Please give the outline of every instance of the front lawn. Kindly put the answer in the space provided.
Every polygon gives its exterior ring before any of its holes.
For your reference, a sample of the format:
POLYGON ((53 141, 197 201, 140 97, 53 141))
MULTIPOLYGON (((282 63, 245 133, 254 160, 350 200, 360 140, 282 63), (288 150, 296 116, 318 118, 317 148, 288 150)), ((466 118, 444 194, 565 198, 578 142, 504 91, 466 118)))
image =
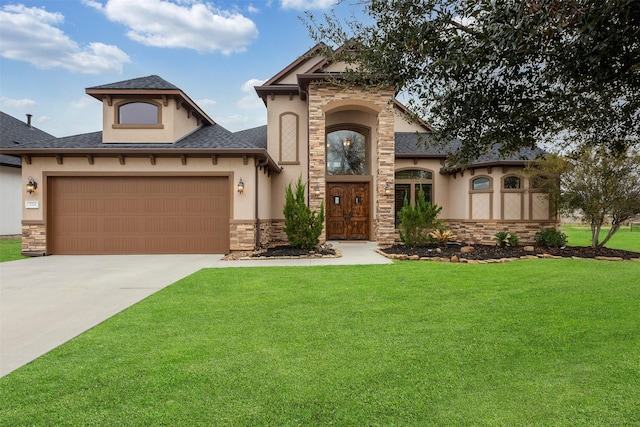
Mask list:
POLYGON ((21 238, 13 238, 11 239, 0 239, 0 262, 4 262, 27 258, 27 257, 21 255, 21 238))
POLYGON ((203 270, 172 285, 32 363, 0 379, 0 420, 2 425, 247 425, 502 425, 608 426, 640 424, 640 282, 640 263, 565 259, 561 260, 527 260, 504 264, 480 265, 403 262, 380 266, 219 269, 203 270))
MULTIPOLYGON (((606 248, 618 249, 636 252, 640 252, 640 231, 636 228, 632 233, 630 226, 627 225, 618 230, 605 246, 606 248)), ((564 224, 561 229, 568 237, 568 245, 573 246, 591 246, 591 228, 587 225, 564 224)), ((600 240, 605 237, 610 229, 606 228, 601 230, 600 235, 600 240)))

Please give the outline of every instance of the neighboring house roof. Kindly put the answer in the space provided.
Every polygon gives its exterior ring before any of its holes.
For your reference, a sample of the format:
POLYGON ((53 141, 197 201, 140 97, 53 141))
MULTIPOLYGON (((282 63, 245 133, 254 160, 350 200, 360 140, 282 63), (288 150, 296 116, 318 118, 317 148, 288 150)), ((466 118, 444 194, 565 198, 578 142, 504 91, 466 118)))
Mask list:
MULTIPOLYGON (((0 147, 5 148, 17 148, 29 142, 54 138, 54 136, 12 116, 0 111, 0 147)), ((4 166, 17 167, 21 167, 21 161, 18 157, 14 157, 5 155, 0 155, 0 164, 4 166)))

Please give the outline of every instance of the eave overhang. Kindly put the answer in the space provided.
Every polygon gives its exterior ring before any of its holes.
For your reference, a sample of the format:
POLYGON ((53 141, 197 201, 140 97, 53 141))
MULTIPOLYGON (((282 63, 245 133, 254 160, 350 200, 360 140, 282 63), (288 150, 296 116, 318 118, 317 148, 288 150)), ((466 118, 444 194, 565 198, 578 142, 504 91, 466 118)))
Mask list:
POLYGON ((175 99, 178 106, 186 109, 192 113, 198 115, 203 123, 211 125, 216 123, 192 100, 182 91, 178 89, 119 89, 109 88, 105 89, 93 88, 86 88, 85 93, 103 102, 107 101, 108 105, 112 105, 112 98, 144 97, 149 98, 162 99, 165 106, 167 99, 171 98, 175 99))
POLYGON ((249 158, 255 158, 257 163, 270 172, 279 173, 283 170, 269 155, 267 150, 259 148, 251 149, 211 148, 138 148, 106 147, 104 148, 15 148, 0 149, 1 154, 22 158, 24 163, 31 164, 31 157, 54 157, 62 161, 65 157, 88 158, 90 163, 97 157, 115 157, 123 159, 132 157, 153 159, 161 157, 166 158, 211 158, 214 165, 218 158, 241 158, 245 160, 249 158))

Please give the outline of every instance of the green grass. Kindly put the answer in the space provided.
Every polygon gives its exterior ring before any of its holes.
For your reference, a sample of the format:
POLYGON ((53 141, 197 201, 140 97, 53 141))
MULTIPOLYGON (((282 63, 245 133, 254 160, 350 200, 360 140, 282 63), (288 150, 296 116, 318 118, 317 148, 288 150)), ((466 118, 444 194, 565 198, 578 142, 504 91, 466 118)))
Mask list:
MULTIPOLYGON (((630 226, 624 226, 618 230, 605 246, 608 248, 625 250, 629 251, 640 252, 640 232, 636 229, 632 232, 630 226)), ((583 225, 563 225, 561 229, 568 237, 568 245, 573 246, 591 246, 591 230, 589 226, 583 225)), ((604 238, 608 232, 608 228, 600 231, 600 240, 604 238)))
POLYGON ((381 266, 221 269, 202 270, 161 291, 70 342, 0 380, 0 425, 186 425, 288 426, 293 425, 474 425, 607 426, 640 424, 640 296, 640 263, 566 260, 530 260, 494 265, 479 265, 402 262, 381 266))
POLYGON ((21 255, 21 238, 15 238, 13 239, 0 239, 0 262, 12 261, 20 259, 27 258, 27 257, 21 255))

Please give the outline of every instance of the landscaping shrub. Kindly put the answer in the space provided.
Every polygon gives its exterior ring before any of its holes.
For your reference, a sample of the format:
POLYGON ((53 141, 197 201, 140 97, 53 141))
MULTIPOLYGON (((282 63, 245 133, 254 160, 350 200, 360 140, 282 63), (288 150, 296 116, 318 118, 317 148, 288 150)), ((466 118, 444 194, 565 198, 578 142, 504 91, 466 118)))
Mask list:
POLYGON ((425 200, 424 194, 422 188, 420 187, 415 206, 412 206, 407 198, 405 197, 402 208, 398 215, 400 221, 399 228, 399 233, 401 241, 407 246, 411 247, 418 246, 423 246, 431 242, 433 238, 428 234, 435 229, 442 227, 442 223, 436 219, 443 208, 430 203, 425 200))
POLYGON ((567 241, 567 236, 562 232, 554 228, 547 228, 536 233, 534 237, 536 246, 543 247, 561 247, 566 245, 567 241))
POLYGON ((515 233, 511 233, 507 231, 498 231, 494 236, 498 246, 501 247, 509 246, 510 247, 514 247, 518 246, 519 242, 519 237, 515 233))
POLYGON ((451 240, 454 238, 454 233, 450 230, 442 228, 437 228, 429 233, 429 236, 433 239, 437 241, 439 245, 443 246, 447 244, 451 240))
POLYGON ((319 237, 323 229, 324 217, 324 201, 322 202, 319 213, 310 209, 307 205, 305 199, 305 185, 299 176, 294 192, 289 184, 286 189, 286 194, 284 210, 285 224, 284 231, 288 238, 290 244, 294 247, 306 249, 314 249, 319 243, 319 237))

